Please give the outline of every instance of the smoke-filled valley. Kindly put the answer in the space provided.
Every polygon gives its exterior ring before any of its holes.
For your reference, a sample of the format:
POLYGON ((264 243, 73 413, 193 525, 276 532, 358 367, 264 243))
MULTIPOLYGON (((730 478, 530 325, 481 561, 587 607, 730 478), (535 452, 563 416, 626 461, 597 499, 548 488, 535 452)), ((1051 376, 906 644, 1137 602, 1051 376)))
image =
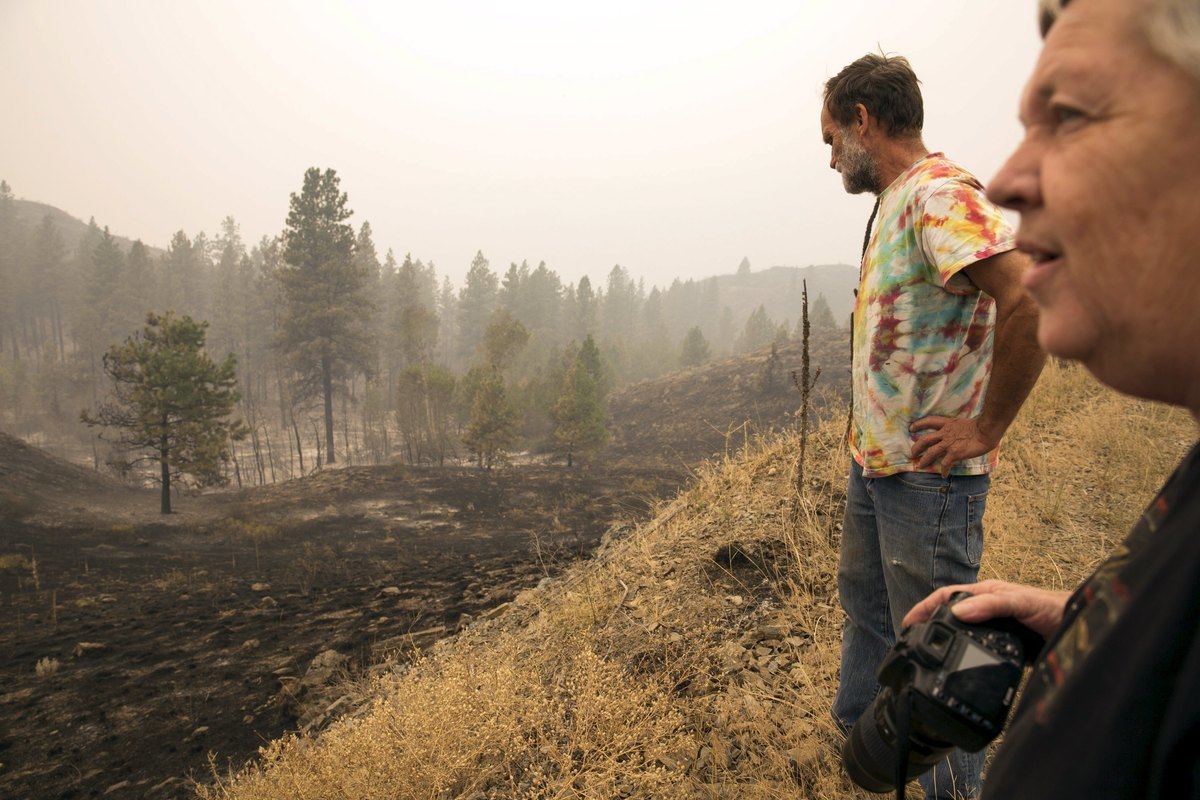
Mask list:
POLYGON ((594 286, 586 278, 565 285, 548 265, 510 264, 501 274, 479 253, 460 288, 418 258, 378 252, 367 222, 351 229, 334 173, 309 170, 282 235, 247 246, 231 218, 216 236, 178 232, 161 252, 0 189, 0 623, 0 795, 20 797, 187 797, 211 767, 239 766, 263 744, 290 731, 315 731, 356 708, 355 684, 401 668, 414 653, 504 609, 676 493, 703 460, 728 455, 767 432, 794 425, 806 348, 817 406, 845 391, 848 349, 842 325, 854 276, 850 267, 737 267, 731 274, 649 288, 618 265, 594 286), (809 335, 801 322, 805 290, 809 298, 809 335))

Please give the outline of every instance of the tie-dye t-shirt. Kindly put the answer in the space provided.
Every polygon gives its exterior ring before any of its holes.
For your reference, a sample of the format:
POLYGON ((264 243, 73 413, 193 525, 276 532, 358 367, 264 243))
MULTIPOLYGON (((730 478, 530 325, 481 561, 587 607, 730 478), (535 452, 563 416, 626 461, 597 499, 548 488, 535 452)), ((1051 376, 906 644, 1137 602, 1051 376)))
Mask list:
MULTIPOLYGON (((995 314, 993 299, 976 288, 961 271, 965 267, 1016 247, 1012 227, 985 197, 979 180, 937 152, 916 162, 881 193, 875 226, 864 257, 854 314, 853 419, 852 452, 867 478, 917 470, 909 455, 914 440, 909 424, 925 416, 974 417, 979 415, 991 368, 995 314)), ((951 474, 984 474, 994 467, 996 452, 956 463, 951 474)))

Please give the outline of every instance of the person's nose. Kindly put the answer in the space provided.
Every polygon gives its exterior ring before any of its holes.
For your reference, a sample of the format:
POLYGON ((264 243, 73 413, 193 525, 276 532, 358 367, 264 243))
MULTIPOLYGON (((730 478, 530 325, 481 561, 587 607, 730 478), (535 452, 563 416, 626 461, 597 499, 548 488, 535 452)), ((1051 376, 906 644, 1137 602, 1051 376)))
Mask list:
POLYGON ((995 175, 987 188, 987 196, 993 203, 1018 211, 1041 205, 1040 184, 1041 155, 1039 145, 1026 136, 995 175))

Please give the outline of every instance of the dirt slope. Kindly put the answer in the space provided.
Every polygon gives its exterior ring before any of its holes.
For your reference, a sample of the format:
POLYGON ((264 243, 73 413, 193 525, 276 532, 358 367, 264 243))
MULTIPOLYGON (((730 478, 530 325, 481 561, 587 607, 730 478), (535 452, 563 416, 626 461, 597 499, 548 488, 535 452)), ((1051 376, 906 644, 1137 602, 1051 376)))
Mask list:
MULTIPOLYGON (((776 361, 772 366, 770 348, 725 359, 623 388, 610 398, 613 438, 606 456, 618 463, 651 463, 665 468, 686 469, 706 459, 732 453, 756 435, 791 427, 802 400, 790 374, 802 370, 802 344, 790 341, 778 348, 776 361)), ((814 335, 810 342, 810 374, 817 375, 813 402, 821 407, 834 397, 845 398, 848 392, 849 344, 844 331, 829 331, 814 335)))
POLYGON ((128 499, 141 493, 99 473, 67 462, 0 431, 0 518, 52 513, 63 517, 91 512, 86 509, 102 501, 105 508, 112 509, 120 508, 128 499))

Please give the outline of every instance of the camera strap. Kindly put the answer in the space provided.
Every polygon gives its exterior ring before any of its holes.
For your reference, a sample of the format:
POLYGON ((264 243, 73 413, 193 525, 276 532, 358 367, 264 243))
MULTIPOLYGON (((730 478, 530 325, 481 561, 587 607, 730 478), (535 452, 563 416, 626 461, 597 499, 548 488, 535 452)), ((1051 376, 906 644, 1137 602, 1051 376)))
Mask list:
POLYGON ((912 699, 910 685, 906 685, 896 697, 896 737, 897 747, 894 784, 896 788, 896 800, 904 800, 905 789, 908 779, 908 768, 910 744, 912 699))

